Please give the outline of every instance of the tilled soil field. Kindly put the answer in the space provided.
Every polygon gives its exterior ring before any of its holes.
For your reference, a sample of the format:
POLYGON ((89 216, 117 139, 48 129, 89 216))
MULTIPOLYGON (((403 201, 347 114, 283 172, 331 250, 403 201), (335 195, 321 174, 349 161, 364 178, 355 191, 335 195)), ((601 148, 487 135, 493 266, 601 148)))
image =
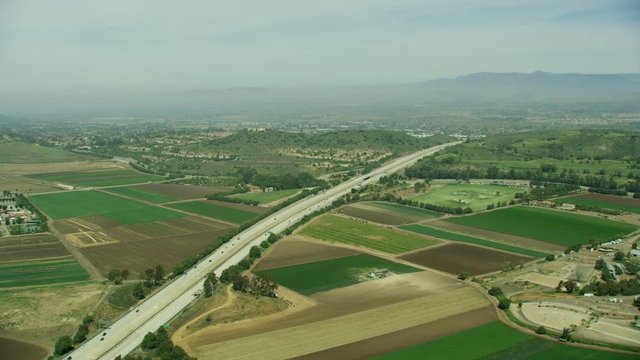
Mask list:
POLYGON ((204 186, 190 185, 168 184, 146 184, 142 185, 132 186, 132 188, 137 188, 142 190, 146 190, 165 195, 176 200, 184 200, 204 198, 207 195, 223 192, 231 191, 234 188, 226 186, 204 186))
POLYGON ((465 271, 473 275, 483 274, 503 269, 507 264, 517 265, 531 261, 533 258, 492 250, 486 248, 456 243, 452 243, 430 249, 414 252, 401 256, 400 258, 420 265, 453 274, 458 274, 465 271))
POLYGON ((5 262, 29 260, 69 256, 70 254, 60 241, 52 235, 48 234, 37 234, 35 235, 29 235, 0 238, 0 263, 5 262))
POLYGON ((292 237, 277 243, 273 248, 269 250, 268 254, 259 261, 253 269, 253 271, 258 271, 270 269, 331 259, 349 256, 359 254, 356 251, 344 248, 321 244, 314 242, 301 239, 296 237, 292 237))

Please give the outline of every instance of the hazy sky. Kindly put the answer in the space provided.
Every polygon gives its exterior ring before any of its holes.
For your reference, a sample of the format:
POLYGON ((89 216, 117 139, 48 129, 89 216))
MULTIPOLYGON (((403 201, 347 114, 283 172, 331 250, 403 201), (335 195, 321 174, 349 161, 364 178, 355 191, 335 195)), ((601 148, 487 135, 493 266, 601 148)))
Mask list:
POLYGON ((481 71, 616 73, 640 72, 640 1, 590 0, 564 1, 550 0, 514 1, 344 0, 306 0, 126 1, 0 0, 0 94, 20 94, 110 91, 182 90, 242 86, 299 86, 404 83, 481 71))

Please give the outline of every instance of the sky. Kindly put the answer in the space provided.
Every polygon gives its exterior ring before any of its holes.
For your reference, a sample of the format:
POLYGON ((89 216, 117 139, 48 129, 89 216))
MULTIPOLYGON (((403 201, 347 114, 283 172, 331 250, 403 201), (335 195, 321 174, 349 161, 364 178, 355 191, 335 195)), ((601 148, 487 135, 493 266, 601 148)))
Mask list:
POLYGON ((105 94, 119 92, 183 91, 235 87, 302 87, 409 83, 482 71, 505 72, 530 72, 538 70, 561 73, 640 73, 640 0, 604 0, 551 1, 547 0, 436 0, 269 0, 163 1, 115 0, 103 1, 81 0, 0 0, 0 96, 20 99, 45 97, 49 94, 105 94))

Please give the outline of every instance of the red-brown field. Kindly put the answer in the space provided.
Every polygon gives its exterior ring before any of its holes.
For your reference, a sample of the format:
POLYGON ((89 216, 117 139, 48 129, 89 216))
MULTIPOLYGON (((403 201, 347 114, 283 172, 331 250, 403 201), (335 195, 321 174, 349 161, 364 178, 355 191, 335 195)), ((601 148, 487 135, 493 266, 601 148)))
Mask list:
POLYGON ((146 190, 165 195, 176 200, 184 200, 204 198, 207 195, 223 192, 231 191, 234 188, 227 186, 204 186, 190 185, 168 184, 157 184, 148 184, 133 186, 130 188, 136 188, 146 190))
POLYGON ((213 230, 204 232, 187 234, 134 241, 125 241, 117 243, 81 248, 81 253, 99 270, 102 275, 106 275, 111 269, 127 269, 135 276, 142 271, 148 268, 153 268, 160 264, 169 271, 183 259, 198 253, 209 245, 219 236, 228 230, 213 230))
POLYGON ((71 255, 60 241, 52 235, 48 234, 35 234, 33 235, 28 235, 0 238, 0 263, 5 262, 51 258, 64 257, 71 255))
POLYGON ((268 254, 259 261, 253 269, 253 271, 257 271, 288 266, 336 258, 359 254, 356 251, 344 248, 326 245, 301 239, 294 237, 290 237, 277 243, 273 248, 269 250, 268 254))
POLYGON ((458 274, 465 271, 473 275, 484 274, 502 269, 510 264, 515 265, 525 263, 533 259, 533 258, 488 249, 488 248, 456 243, 452 243, 445 245, 411 253, 401 256, 400 258, 420 265, 453 274, 458 274))
POLYGON ((395 225, 402 225, 407 224, 413 222, 405 218, 388 213, 383 212, 380 210, 372 210, 361 207, 350 205, 351 206, 346 206, 341 209, 344 214, 353 217, 382 224, 395 225))

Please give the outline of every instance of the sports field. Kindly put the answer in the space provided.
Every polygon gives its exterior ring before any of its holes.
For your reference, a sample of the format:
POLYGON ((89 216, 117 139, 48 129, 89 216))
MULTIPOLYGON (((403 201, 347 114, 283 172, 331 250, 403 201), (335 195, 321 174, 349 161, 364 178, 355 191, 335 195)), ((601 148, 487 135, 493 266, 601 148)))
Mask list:
POLYGON ((367 279, 367 272, 385 269, 397 274, 421 271, 412 267, 396 263, 366 254, 351 256, 315 262, 284 267, 260 271, 256 274, 271 277, 276 283, 306 295, 352 285, 367 279))
POLYGON ((169 202, 176 199, 172 198, 168 196, 151 190, 129 187, 117 187, 113 188, 109 188, 107 191, 113 193, 122 195, 146 201, 157 203, 162 203, 169 202))
POLYGON ((299 234, 322 240, 360 246, 384 252, 396 254, 430 246, 440 243, 440 241, 421 236, 376 225, 363 223, 353 219, 332 215, 326 215, 309 224, 299 234))
POLYGON ((124 185, 157 181, 161 181, 165 179, 160 176, 142 173, 133 170, 125 169, 105 169, 107 170, 87 171, 76 172, 78 171, 33 174, 28 176, 32 178, 77 186, 109 186, 124 185))
POLYGON ((378 359, 427 359, 467 360, 488 359, 504 360, 519 359, 542 360, 552 359, 575 360, 589 359, 624 360, 637 358, 636 356, 575 347, 541 339, 521 333, 497 321, 435 340, 396 351, 375 358, 378 359))
POLYGON ((591 206, 600 208, 617 210, 626 212, 630 212, 640 214, 640 199, 634 199, 626 197, 597 194, 585 194, 558 199, 557 201, 563 203, 569 203, 579 205, 591 206))
POLYGON ((545 257, 547 254, 533 250, 487 240, 474 237, 458 233, 455 233, 418 224, 413 224, 404 226, 400 228, 422 234, 453 241, 460 242, 469 243, 483 246, 497 249, 514 253, 535 257, 545 257))
POLYGON ((211 201, 192 201, 188 202, 182 202, 169 205, 169 207, 197 214, 224 221, 227 221, 239 224, 250 220, 256 217, 257 213, 244 210, 239 208, 239 206, 227 206, 223 205, 219 202, 211 201))
POLYGON ((148 205, 99 191, 91 190, 89 191, 77 191, 35 195, 30 198, 33 203, 47 215, 55 219, 61 219, 91 215, 101 215, 109 218, 121 224, 129 224, 144 223, 186 216, 184 214, 163 208, 148 205))
POLYGON ((89 279, 89 275, 84 270, 74 259, 63 259, 65 260, 43 261, 33 261, 3 264, 0 265, 0 288, 37 285, 81 281, 89 279))
POLYGON ((450 207, 455 208, 460 207, 464 208, 469 207, 475 211, 486 209, 487 205, 494 204, 498 202, 508 202, 515 197, 516 192, 522 192, 524 190, 507 186, 495 185, 473 184, 446 184, 439 186, 435 186, 430 190, 425 193, 411 198, 413 200, 426 203, 450 207))
POLYGON ((636 230, 636 226, 600 218, 575 214, 566 212, 533 207, 515 206, 477 214, 469 216, 455 217, 445 220, 454 223, 513 235, 526 237, 564 246, 569 246, 577 244, 586 244, 592 239, 603 240, 626 234, 636 230))
POLYGON ((262 204, 268 204, 291 196, 299 192, 301 189, 291 189, 287 190, 280 190, 268 192, 255 192, 245 193, 232 196, 239 199, 248 200, 252 200, 257 201, 262 204))

